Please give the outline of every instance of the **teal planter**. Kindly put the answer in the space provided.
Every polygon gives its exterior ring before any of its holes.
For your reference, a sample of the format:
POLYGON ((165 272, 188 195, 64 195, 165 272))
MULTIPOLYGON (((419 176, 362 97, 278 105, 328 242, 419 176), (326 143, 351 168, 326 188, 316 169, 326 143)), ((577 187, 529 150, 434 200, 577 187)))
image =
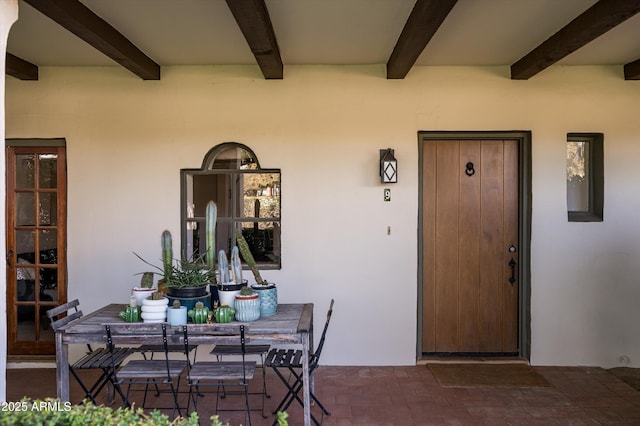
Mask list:
POLYGON ((237 296, 235 300, 235 308, 236 312, 235 316, 236 320, 243 322, 249 322, 254 321, 260 318, 261 313, 260 308, 261 307, 260 298, 254 295, 252 296, 237 296))
POLYGON ((268 317, 276 314, 277 310, 278 301, 277 294, 277 288, 274 284, 270 284, 266 286, 256 284, 251 286, 254 291, 259 295, 260 303, 260 315, 263 317, 268 317))

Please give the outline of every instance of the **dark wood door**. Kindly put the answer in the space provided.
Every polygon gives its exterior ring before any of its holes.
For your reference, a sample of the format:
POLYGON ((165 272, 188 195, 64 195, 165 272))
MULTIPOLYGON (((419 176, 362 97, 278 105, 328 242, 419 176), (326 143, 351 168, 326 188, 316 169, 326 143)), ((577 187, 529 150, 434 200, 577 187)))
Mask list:
POLYGON ((7 318, 8 352, 12 355, 49 355, 55 353, 54 334, 46 317, 46 311, 52 307, 66 302, 66 160, 64 147, 10 147, 6 148, 6 172, 7 300, 7 318))
POLYGON ((423 289, 422 346, 424 353, 515 353, 518 349, 518 222, 518 140, 423 140, 422 220, 423 289))

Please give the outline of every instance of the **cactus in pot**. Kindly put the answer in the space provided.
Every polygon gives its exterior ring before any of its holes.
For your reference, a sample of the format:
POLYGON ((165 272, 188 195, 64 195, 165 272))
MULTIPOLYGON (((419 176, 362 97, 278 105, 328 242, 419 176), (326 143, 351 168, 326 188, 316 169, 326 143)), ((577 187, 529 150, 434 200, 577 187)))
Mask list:
POLYGON ((257 284, 262 285, 268 285, 268 282, 262 278, 254 258, 250 250, 247 242, 242 233, 242 229, 236 229, 236 238, 237 246, 243 258, 251 270, 253 274, 257 284))
POLYGON ((154 272, 143 272, 142 275, 140 283, 140 287, 142 288, 151 289, 153 286, 153 280, 154 272))
POLYGON ((216 259, 216 234, 217 210, 217 206, 215 202, 209 201, 206 208, 206 227, 205 231, 206 235, 206 257, 211 285, 216 285, 215 263, 216 259))
POLYGON ((239 284, 243 284, 242 273, 242 268, 238 246, 233 246, 231 254, 231 278, 232 282, 239 284))
POLYGON ((236 297, 235 300, 235 311, 236 309, 235 318, 239 321, 248 322, 257 320, 261 314, 261 303, 259 298, 259 294, 249 287, 244 287, 236 297))
POLYGON ((166 280, 170 276, 172 272, 173 258, 172 243, 172 239, 170 231, 164 230, 161 236, 161 240, 162 258, 164 278, 166 280))
POLYGON ((233 281, 241 277, 241 265, 239 259, 239 254, 234 256, 232 250, 233 280, 230 274, 229 263, 225 251, 220 249, 218 256, 218 265, 220 272, 220 282, 218 286, 218 296, 221 304, 225 304, 231 307, 235 307, 235 298, 243 286, 246 282, 233 281))
POLYGON ((236 239, 239 250, 242 256, 254 275, 257 284, 250 286, 258 293, 260 300, 260 316, 265 317, 274 315, 277 311, 277 289, 274 283, 270 283, 266 280, 262 278, 254 258, 244 237, 241 229, 236 229, 236 239))
POLYGON ((229 271, 228 259, 224 250, 220 250, 218 254, 218 265, 220 272, 220 283, 223 285, 229 284, 231 281, 229 271))

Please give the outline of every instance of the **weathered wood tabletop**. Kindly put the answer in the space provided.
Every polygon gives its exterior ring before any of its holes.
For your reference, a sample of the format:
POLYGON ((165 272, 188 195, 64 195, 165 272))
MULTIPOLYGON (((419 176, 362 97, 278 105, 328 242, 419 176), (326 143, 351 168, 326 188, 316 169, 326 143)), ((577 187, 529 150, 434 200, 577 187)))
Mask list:
MULTIPOLYGON (((304 422, 305 426, 310 425, 310 383, 308 363, 308 354, 313 351, 313 304, 279 304, 277 313, 270 317, 262 317, 255 321, 248 323, 248 338, 252 344, 301 344, 303 348, 303 376, 304 422)), ((79 319, 59 328, 56 332, 57 395, 63 401, 69 401, 69 386, 68 344, 104 343, 106 339, 105 324, 114 323, 124 323, 117 314, 125 308, 125 304, 109 304, 79 319)), ((171 327, 176 334, 180 331, 180 327, 171 327)), ((197 343, 207 344, 206 339, 197 343)))

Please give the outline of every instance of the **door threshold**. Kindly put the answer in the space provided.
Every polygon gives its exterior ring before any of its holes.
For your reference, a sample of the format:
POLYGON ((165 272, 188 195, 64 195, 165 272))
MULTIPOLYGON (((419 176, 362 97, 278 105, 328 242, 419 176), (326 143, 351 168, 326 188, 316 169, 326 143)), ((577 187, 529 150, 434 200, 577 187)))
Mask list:
POLYGON ((56 362, 55 355, 8 355, 7 358, 7 369, 36 368, 56 368, 56 362))
POLYGON ((442 364, 472 364, 476 363, 491 364, 524 364, 529 365, 529 361, 527 359, 516 356, 492 356, 488 357, 484 356, 423 356, 417 360, 417 365, 442 364))

